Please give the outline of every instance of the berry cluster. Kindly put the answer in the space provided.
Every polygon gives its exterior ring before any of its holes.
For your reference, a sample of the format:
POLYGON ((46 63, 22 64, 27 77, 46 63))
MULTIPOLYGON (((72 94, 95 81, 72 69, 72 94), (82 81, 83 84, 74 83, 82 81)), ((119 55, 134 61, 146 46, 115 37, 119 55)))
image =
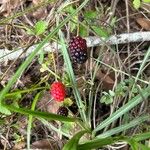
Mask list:
POLYGON ((82 64, 86 62, 87 58, 87 47, 86 40, 82 38, 79 36, 75 37, 74 37, 70 40, 69 44, 69 48, 70 56, 73 62, 75 63, 82 64))
MULTIPOLYGON (((79 36, 75 37, 74 37, 70 40, 69 45, 69 50, 71 58, 75 64, 76 63, 82 64, 86 62, 87 58, 87 47, 86 40, 82 38, 79 36)), ((50 93, 54 100, 59 102, 64 101, 64 100, 66 96, 66 90, 64 84, 61 82, 54 82, 51 86, 50 93)), ((66 107, 62 106, 58 108, 57 114, 64 116, 67 116, 68 114, 68 109, 66 107)))

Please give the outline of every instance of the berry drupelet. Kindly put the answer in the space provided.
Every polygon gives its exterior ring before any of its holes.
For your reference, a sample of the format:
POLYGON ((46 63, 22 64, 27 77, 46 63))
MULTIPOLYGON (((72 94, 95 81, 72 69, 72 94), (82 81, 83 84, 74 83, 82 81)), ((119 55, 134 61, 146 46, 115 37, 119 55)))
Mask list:
POLYGON ((82 64, 86 62, 87 58, 87 47, 86 40, 82 38, 79 36, 75 37, 74 37, 70 40, 69 45, 69 50, 70 56, 73 62, 75 63, 82 64))
POLYGON ((54 82, 51 86, 50 93, 54 100, 55 100, 59 102, 64 101, 65 95, 66 97, 66 92, 64 84, 61 82, 54 82))
POLYGON ((64 116, 68 116, 68 109, 66 107, 62 106, 58 108, 60 109, 57 110, 57 114, 60 115, 64 116))

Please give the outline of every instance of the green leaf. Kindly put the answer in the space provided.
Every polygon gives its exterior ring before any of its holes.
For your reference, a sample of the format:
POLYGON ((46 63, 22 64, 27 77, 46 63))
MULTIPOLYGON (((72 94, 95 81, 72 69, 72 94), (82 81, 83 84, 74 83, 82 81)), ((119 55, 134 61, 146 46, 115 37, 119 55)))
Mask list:
POLYGON ((96 18, 98 14, 97 15, 97 11, 95 11, 89 10, 91 11, 87 11, 84 13, 84 17, 88 19, 95 19, 96 18))
POLYGON ((78 144, 78 143, 80 139, 87 131, 81 131, 79 132, 70 139, 67 144, 66 143, 62 150, 77 150, 78 144))
POLYGON ((6 115, 11 115, 11 111, 10 113, 9 109, 6 108, 0 104, 0 113, 2 113, 6 115))
MULTIPOLYGON (((31 138, 30 140, 31 136, 31 131, 33 119, 33 116, 31 115, 29 115, 28 123, 27 128, 27 149, 30 149, 30 143, 31 141, 30 142, 31 138)), ((40 92, 38 93, 37 93, 32 103, 31 110, 33 110, 34 112, 36 104, 39 99, 41 92, 40 92)))
MULTIPOLYGON (((102 146, 110 145, 118 141, 125 141, 129 143, 130 144, 134 142, 133 141, 139 141, 137 142, 148 139, 150 138, 150 132, 147 133, 139 134, 138 134, 134 136, 130 137, 123 136, 111 137, 106 138, 102 139, 94 139, 90 141, 85 142, 84 144, 80 144, 78 147, 78 150, 89 150, 104 147, 102 146), (141 137, 142 135, 142 139, 141 137)), ((147 149, 142 149, 145 150, 149 150, 147 149)), ((135 147, 137 146, 133 146, 135 147)), ((137 148, 136 150, 138 150, 137 148)), ((135 144, 135 142, 134 143, 135 144)))
POLYGON ((35 24, 35 28, 34 31, 36 35, 39 35, 45 32, 47 28, 48 25, 47 22, 43 21, 39 21, 35 24))
POLYGON ((109 90, 109 95, 112 97, 116 96, 115 95, 114 91, 109 90))
POLYGON ((91 27, 98 36, 103 37, 107 37, 105 38, 109 37, 109 35, 106 29, 103 28, 99 26, 93 26, 91 27))
POLYGON ((144 145, 140 143, 136 143, 138 144, 138 148, 141 150, 150 150, 150 147, 144 145))
POLYGON ((131 139, 127 142, 130 144, 132 150, 138 150, 139 149, 138 144, 135 140, 131 139))
POLYGON ((104 91, 103 94, 105 94, 101 97, 100 101, 101 103, 105 103, 107 105, 112 103, 113 102, 113 98, 115 95, 115 93, 113 91, 109 90, 109 93, 108 93, 104 91))
POLYGON ((63 122, 63 124, 61 128, 61 131, 67 134, 70 134, 70 131, 74 128, 74 124, 76 123, 68 122, 63 122))
POLYGON ((101 103, 105 103, 107 101, 107 97, 105 95, 101 97, 100 101, 101 103))
POLYGON ((87 28, 86 28, 82 25, 80 23, 79 28, 79 34, 81 37, 85 37, 88 36, 88 32, 87 28))
POLYGON ((145 132, 147 133, 141 133, 134 136, 134 139, 137 141, 142 141, 150 138, 150 132, 145 132))
POLYGON ((31 115, 35 117, 39 117, 44 118, 48 120, 56 120, 60 121, 73 122, 77 121, 77 118, 66 117, 59 115, 58 115, 51 113, 43 112, 39 111, 35 111, 27 109, 22 108, 18 108, 12 105, 8 105, 4 104, 2 105, 6 107, 4 107, 2 108, 8 109, 14 112, 20 113, 26 115, 31 115))
POLYGON ((70 14, 74 12, 75 10, 72 5, 69 5, 62 10, 65 12, 70 13, 70 14))
POLYGON ((9 99, 16 100, 21 99, 22 95, 21 95, 20 91, 16 91, 16 92, 13 93, 15 94, 9 94, 11 93, 8 94, 7 99, 9 99))
POLYGON ((128 140, 127 141, 130 145, 132 149, 133 150, 150 150, 150 147, 147 147, 147 146, 137 142, 134 138, 128 140))
POLYGON ((139 0, 134 0, 133 3, 133 5, 135 9, 139 9, 141 5, 141 1, 139 0))
POLYGON ((104 146, 112 144, 118 141, 118 140, 122 140, 125 138, 121 137, 113 137, 115 138, 110 137, 109 138, 101 139, 92 140, 87 142, 83 144, 81 144, 79 145, 77 150, 89 150, 103 147, 104 146))

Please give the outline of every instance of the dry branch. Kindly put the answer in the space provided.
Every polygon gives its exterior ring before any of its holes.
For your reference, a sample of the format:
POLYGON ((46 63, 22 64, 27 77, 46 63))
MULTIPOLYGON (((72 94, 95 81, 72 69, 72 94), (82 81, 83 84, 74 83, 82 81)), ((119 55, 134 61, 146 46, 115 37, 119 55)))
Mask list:
MULTIPOLYGON (((89 37, 85 38, 87 42, 87 46, 90 47, 98 46, 104 44, 104 43, 109 45, 124 44, 124 43, 139 42, 150 41, 150 32, 137 32, 133 33, 126 33, 118 35, 113 35, 108 38, 108 39, 96 37, 97 36, 89 37)), ((12 51, 5 49, 0 49, 0 62, 2 62, 15 59, 18 58, 21 54, 21 58, 28 56, 32 51, 34 51, 37 46, 38 45, 34 45, 30 47, 29 47, 27 51, 26 52, 24 48, 20 48, 17 50, 12 52, 12 51)), ((46 52, 52 52, 56 50, 57 49, 58 51, 61 47, 61 46, 54 42, 52 43, 48 43, 44 45, 43 50, 46 52)))

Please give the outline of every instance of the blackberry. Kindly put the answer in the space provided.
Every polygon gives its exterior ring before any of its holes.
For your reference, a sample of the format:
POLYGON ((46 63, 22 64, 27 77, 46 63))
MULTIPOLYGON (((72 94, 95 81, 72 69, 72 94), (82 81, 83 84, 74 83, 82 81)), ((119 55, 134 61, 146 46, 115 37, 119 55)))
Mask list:
POLYGON ((57 114, 60 115, 64 116, 68 116, 68 109, 66 107, 62 106, 58 108, 60 109, 57 110, 57 114))
POLYGON ((75 37, 74 37, 70 40, 69 44, 69 48, 70 56, 73 62, 75 63, 82 64, 86 62, 87 58, 87 47, 86 40, 82 38, 79 36, 75 37))
POLYGON ((72 105, 68 107, 71 112, 75 115, 78 113, 78 108, 76 104, 74 102, 72 105))

